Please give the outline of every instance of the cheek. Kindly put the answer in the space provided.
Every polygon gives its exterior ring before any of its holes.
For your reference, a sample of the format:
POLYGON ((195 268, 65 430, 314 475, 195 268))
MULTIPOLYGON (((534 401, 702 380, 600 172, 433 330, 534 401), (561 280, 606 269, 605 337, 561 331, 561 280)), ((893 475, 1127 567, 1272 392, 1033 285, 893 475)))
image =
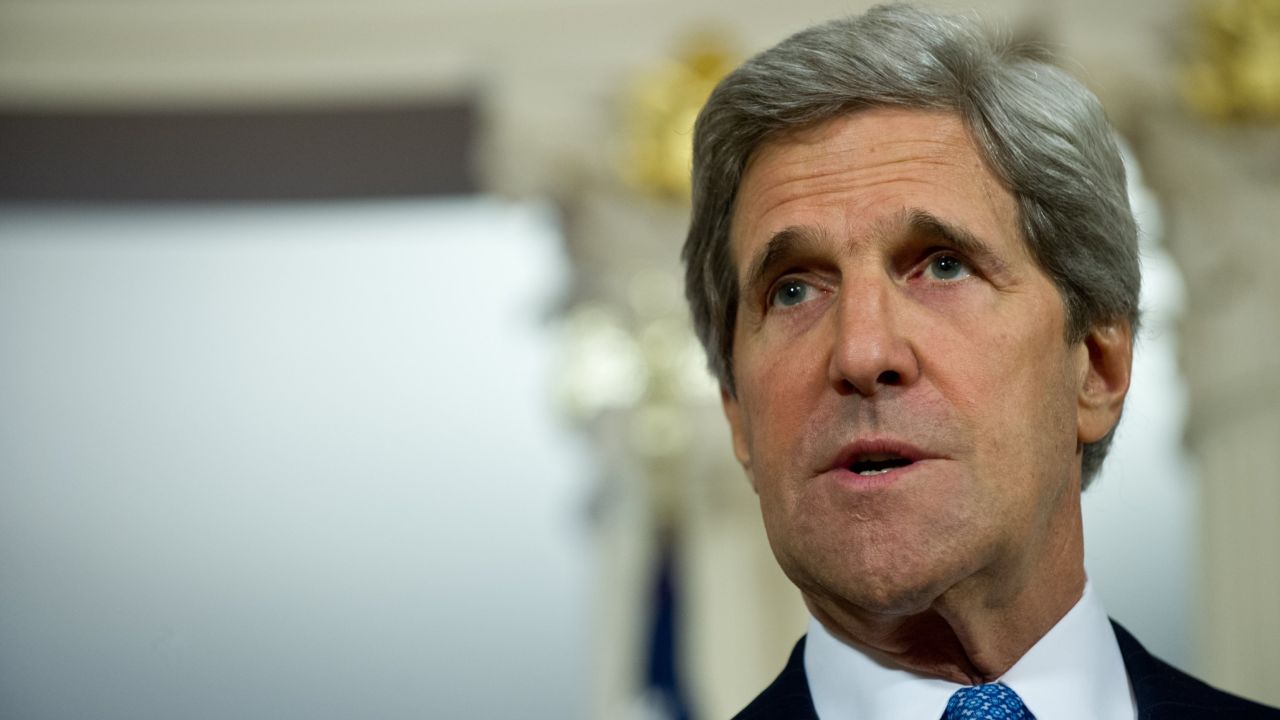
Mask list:
POLYGON ((815 409, 825 372, 821 367, 821 349, 810 343, 761 343, 756 348, 744 343, 746 354, 738 353, 735 357, 739 358, 738 389, 743 402, 743 411, 751 420, 753 441, 774 448, 794 438, 809 421, 815 409))
POLYGON ((788 457, 796 442, 797 428, 801 427, 804 420, 794 401, 794 396, 781 387, 765 385, 758 385, 749 399, 745 398, 743 408, 750 421, 746 425, 746 438, 751 450, 752 463, 759 479, 767 482, 779 469, 776 464, 780 458, 788 457))
POLYGON ((752 480, 762 501, 768 498, 783 499, 795 490, 795 481, 810 469, 806 465, 814 429, 823 425, 820 399, 806 390, 806 384, 797 380, 799 373, 789 368, 784 372, 750 376, 745 372, 739 377, 749 382, 739 387, 743 413, 748 420, 744 425, 744 437, 750 453, 752 480))
POLYGON ((978 433, 988 452, 1010 477, 1033 478, 1050 468, 1067 466, 1075 450, 1075 396, 1071 389, 1071 374, 1065 361, 1066 353, 1047 352, 1045 348, 1053 348, 1055 339, 1046 341, 1037 352, 1006 355, 1007 361, 999 364, 986 390, 989 401, 982 410, 987 431, 978 433))
POLYGON ((1074 408, 1069 353, 1054 323, 1018 317, 1019 323, 1010 319, 962 328, 964 332, 948 332, 938 348, 944 351, 925 354, 932 362, 930 375, 958 413, 976 420, 975 425, 986 430, 977 434, 977 438, 1009 450, 1015 442, 1063 429, 1064 414, 1074 408))

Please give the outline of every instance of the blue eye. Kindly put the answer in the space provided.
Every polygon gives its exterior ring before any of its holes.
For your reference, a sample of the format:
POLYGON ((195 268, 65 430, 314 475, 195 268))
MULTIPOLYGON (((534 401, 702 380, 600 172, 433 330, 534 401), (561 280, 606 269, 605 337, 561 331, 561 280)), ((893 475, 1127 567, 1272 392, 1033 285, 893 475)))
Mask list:
POLYGON ((798 280, 786 280, 776 287, 770 300, 771 305, 775 305, 787 307, 797 305, 804 302, 809 298, 811 287, 807 284, 798 280))
POLYGON ((940 254, 929 260, 928 271, 935 277, 942 280, 955 280, 970 276, 970 271, 965 262, 953 255, 945 254, 940 254))

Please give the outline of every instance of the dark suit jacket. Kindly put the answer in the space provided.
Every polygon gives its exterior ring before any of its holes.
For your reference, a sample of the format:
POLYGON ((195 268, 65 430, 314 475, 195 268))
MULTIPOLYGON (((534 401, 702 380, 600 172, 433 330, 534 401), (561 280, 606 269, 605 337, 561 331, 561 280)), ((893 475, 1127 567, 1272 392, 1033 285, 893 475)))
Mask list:
MULTIPOLYGON (((1113 622, 1126 670, 1136 698, 1139 720, 1178 720, 1241 719, 1280 720, 1280 710, 1258 704, 1216 689, 1182 672, 1153 656, 1125 629, 1113 622)), ((785 668, 773 683, 746 708, 734 720, 817 720, 803 665, 804 637, 796 646, 785 668)))

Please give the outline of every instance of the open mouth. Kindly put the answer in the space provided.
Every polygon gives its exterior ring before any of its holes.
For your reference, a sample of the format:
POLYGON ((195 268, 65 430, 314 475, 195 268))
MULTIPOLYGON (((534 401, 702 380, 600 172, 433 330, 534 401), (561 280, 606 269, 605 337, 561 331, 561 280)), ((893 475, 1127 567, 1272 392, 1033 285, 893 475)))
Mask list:
POLYGON ((872 476, 886 473, 893 469, 910 465, 914 461, 901 456, 890 454, 868 454, 859 456, 848 466, 849 470, 863 476, 872 476))

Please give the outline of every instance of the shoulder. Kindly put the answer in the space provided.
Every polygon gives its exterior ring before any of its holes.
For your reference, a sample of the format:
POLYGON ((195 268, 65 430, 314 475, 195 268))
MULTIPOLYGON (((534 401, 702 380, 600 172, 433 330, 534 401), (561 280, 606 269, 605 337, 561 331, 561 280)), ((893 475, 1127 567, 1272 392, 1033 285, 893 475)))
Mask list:
POLYGON ((817 720, 817 716, 810 693, 803 663, 805 639, 801 638, 795 647, 786 666, 775 680, 743 710, 733 720, 775 720, 781 718, 789 720, 817 720))
POLYGON ((1113 621, 1112 625, 1124 660, 1126 670, 1137 702, 1140 720, 1193 720, 1214 718, 1280 720, 1280 710, 1262 705, 1217 689, 1179 670, 1150 654, 1128 631, 1113 621))

